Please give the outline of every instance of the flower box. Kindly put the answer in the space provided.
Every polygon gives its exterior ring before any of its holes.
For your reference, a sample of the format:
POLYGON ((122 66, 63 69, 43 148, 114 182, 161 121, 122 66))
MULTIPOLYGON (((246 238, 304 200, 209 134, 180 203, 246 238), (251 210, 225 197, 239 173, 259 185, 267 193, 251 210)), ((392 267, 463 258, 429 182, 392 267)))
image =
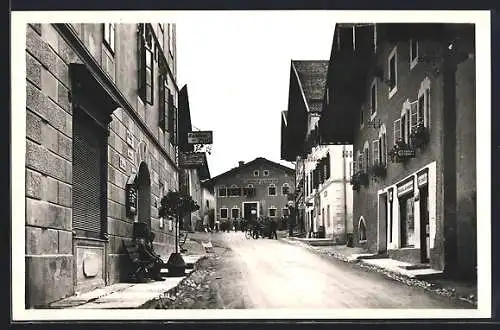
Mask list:
POLYGON ((428 144, 429 140, 429 132, 422 122, 420 122, 413 130, 410 134, 410 137, 411 145, 415 147, 415 148, 422 149, 428 144))
POLYGON ((398 163, 406 162, 408 159, 416 157, 415 156, 415 149, 410 145, 405 142, 401 139, 398 139, 393 147, 388 153, 391 159, 391 162, 398 163))

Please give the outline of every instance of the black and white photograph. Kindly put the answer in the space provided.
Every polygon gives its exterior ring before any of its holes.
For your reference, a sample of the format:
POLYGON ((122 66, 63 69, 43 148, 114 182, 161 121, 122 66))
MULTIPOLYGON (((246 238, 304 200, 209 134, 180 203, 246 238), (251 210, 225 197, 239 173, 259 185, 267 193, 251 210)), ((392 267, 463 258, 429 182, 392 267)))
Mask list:
POLYGON ((348 319, 491 318, 490 39, 490 15, 488 11, 178 11, 12 12, 12 320, 255 319, 348 319))

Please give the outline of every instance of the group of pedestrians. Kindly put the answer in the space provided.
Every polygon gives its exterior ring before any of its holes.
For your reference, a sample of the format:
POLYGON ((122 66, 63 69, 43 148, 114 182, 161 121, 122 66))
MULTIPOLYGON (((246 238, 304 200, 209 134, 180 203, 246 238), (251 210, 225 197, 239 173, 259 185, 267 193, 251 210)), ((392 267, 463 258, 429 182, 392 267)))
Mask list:
POLYGON ((203 219, 203 230, 206 232, 229 232, 233 231, 235 232, 240 231, 244 232, 247 230, 252 230, 252 235, 254 238, 265 237, 272 239, 277 239, 277 235, 278 223, 276 219, 267 217, 259 217, 255 219, 248 220, 243 218, 239 218, 229 219, 221 223, 219 219, 215 219, 213 226, 209 223, 208 215, 205 215, 203 219))

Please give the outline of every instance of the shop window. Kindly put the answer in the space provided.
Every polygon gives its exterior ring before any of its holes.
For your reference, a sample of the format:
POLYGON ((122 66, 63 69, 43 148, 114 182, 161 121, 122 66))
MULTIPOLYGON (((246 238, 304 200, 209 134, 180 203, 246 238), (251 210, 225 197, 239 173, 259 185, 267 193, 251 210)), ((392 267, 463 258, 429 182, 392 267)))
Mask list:
POLYGON ((227 190, 225 186, 220 186, 219 189, 219 197, 223 197, 227 196, 227 190))
POLYGON ((228 209, 226 208, 221 208, 220 211, 220 218, 223 219, 227 219, 228 217, 228 209))
POLYGON ((388 78, 389 94, 389 98, 391 98, 397 91, 397 49, 395 46, 394 48, 390 54, 388 60, 388 78))
POLYGON ((413 39, 411 39, 410 42, 410 69, 413 69, 418 62, 418 51, 419 45, 417 40, 413 39))
POLYGON ((401 235, 401 247, 413 247, 415 244, 415 232, 414 224, 415 226, 414 215, 414 201, 413 197, 400 197, 399 203, 400 207, 401 235))
POLYGON ((113 54, 115 53, 115 24, 113 23, 107 23, 103 24, 103 38, 105 46, 107 47, 109 51, 113 54))
POLYGON ((273 184, 271 184, 268 188, 268 195, 271 196, 276 196, 276 186, 273 184))
POLYGON ((366 242, 367 238, 367 231, 365 221, 363 217, 360 217, 360 219, 358 225, 358 238, 360 243, 362 242, 366 242))

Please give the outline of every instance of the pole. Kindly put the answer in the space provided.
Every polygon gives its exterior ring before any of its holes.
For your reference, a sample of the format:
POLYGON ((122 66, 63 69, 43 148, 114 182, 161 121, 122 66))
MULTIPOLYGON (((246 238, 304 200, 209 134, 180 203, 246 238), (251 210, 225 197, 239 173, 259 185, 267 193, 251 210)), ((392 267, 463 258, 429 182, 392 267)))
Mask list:
POLYGON ((346 176, 346 149, 344 144, 343 146, 343 187, 344 213, 344 234, 346 243, 347 245, 347 195, 346 191, 347 187, 346 176))

